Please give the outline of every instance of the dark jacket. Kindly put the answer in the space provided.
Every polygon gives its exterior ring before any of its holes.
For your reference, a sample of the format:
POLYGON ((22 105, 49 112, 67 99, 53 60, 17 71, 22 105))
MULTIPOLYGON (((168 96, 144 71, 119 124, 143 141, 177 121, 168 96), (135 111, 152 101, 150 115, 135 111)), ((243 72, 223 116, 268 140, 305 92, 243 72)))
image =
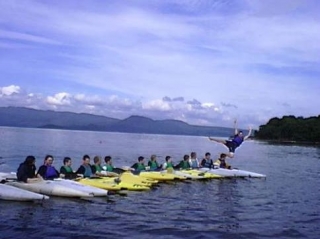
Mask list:
POLYGON ((17 177, 18 181, 28 182, 27 181, 27 179, 30 178, 35 178, 36 166, 34 165, 28 165, 24 163, 21 163, 17 171, 17 177))

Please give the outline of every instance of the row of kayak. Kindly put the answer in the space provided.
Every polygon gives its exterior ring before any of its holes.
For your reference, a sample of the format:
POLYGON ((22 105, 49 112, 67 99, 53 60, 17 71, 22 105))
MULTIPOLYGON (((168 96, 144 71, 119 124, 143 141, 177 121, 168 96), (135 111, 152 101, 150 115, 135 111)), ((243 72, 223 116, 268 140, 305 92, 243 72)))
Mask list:
POLYGON ((107 196, 109 191, 119 192, 124 190, 135 191, 145 191, 157 186, 159 182, 164 182, 178 180, 191 180, 212 179, 236 177, 246 177, 265 178, 265 175, 242 170, 232 169, 216 169, 202 168, 195 170, 187 170, 175 171, 177 170, 156 172, 143 171, 138 173, 126 172, 121 174, 119 178, 110 177, 94 178, 82 178, 75 180, 67 180, 58 178, 53 180, 43 180, 31 183, 17 182, 15 173, 0 173, 0 179, 3 183, 0 184, 0 199, 7 200, 21 201, 44 200, 49 199, 50 196, 67 197, 75 197, 82 198, 107 196))

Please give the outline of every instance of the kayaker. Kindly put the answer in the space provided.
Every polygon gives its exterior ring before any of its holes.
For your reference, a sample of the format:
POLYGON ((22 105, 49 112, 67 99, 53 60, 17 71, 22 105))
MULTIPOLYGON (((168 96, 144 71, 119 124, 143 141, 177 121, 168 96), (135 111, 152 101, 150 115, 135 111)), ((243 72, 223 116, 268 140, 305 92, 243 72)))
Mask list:
POLYGON ((199 168, 200 164, 199 166, 199 162, 197 158, 196 152, 191 152, 190 156, 189 163, 191 167, 192 168, 194 169, 199 168))
POLYGON ((30 155, 28 156, 27 156, 24 162, 20 164, 17 170, 17 179, 18 181, 22 181, 26 183, 29 183, 38 181, 43 180, 41 176, 40 175, 36 176, 36 169, 35 162, 36 160, 34 156, 30 155))
POLYGON ((226 160, 227 155, 223 153, 221 155, 220 153, 220 158, 214 162, 214 166, 219 167, 217 168, 222 168, 231 169, 231 165, 227 164, 225 160, 226 160))
POLYGON ((159 164, 158 164, 156 155, 151 155, 150 160, 148 162, 148 166, 150 167, 150 171, 156 171, 162 168, 161 167, 159 164))
POLYGON ((60 176, 58 171, 56 170, 54 166, 52 166, 54 159, 52 155, 46 155, 45 159, 44 160, 44 164, 41 166, 40 167, 37 173, 37 175, 40 175, 43 179, 47 180, 51 180, 60 176))
POLYGON ((211 159, 211 155, 208 151, 205 155, 205 158, 201 161, 200 166, 206 168, 211 168, 215 167, 213 165, 213 160, 211 159))
POLYGON ((190 156, 188 155, 184 155, 183 160, 181 160, 179 164, 178 163, 177 168, 181 169, 182 170, 190 169, 191 167, 190 162, 189 164, 189 160, 190 156))
POLYGON ((76 172, 78 174, 82 174, 85 178, 94 177, 96 172, 96 168, 91 166, 90 163, 90 159, 89 155, 84 155, 82 159, 82 164, 78 169, 76 172))
POLYGON ((172 157, 170 156, 166 156, 165 159, 165 163, 162 165, 162 169, 165 170, 170 169, 172 170, 178 167, 174 166, 174 165, 172 161, 172 157))
POLYGON ((130 167, 137 171, 145 171, 146 169, 146 167, 144 163, 144 158, 143 156, 139 156, 138 158, 138 162, 137 162, 130 167))
POLYGON ((225 154, 229 157, 233 159, 236 148, 237 148, 246 140, 250 137, 252 129, 251 130, 251 126, 249 129, 249 133, 245 136, 244 136, 242 131, 238 131, 237 126, 237 122, 236 120, 234 121, 235 133, 232 139, 230 140, 223 140, 210 137, 209 136, 209 140, 220 143, 224 145, 229 149, 229 153, 225 154))
POLYGON ((103 168, 105 171, 115 173, 119 175, 120 174, 126 171, 124 170, 119 168, 115 168, 113 165, 112 161, 112 157, 110 156, 105 156, 104 160, 105 162, 105 166, 104 164, 103 168))
POLYGON ((114 177, 119 176, 118 174, 110 171, 106 171, 101 165, 101 157, 99 156, 95 156, 93 160, 94 160, 94 163, 93 168, 94 166, 96 173, 94 173, 98 176, 109 176, 114 177))
POLYGON ((60 169, 60 175, 61 175, 66 179, 73 179, 81 177, 83 177, 83 175, 82 174, 78 174, 74 172, 71 166, 72 162, 71 158, 69 157, 65 157, 63 160, 63 164, 64 164, 60 169))

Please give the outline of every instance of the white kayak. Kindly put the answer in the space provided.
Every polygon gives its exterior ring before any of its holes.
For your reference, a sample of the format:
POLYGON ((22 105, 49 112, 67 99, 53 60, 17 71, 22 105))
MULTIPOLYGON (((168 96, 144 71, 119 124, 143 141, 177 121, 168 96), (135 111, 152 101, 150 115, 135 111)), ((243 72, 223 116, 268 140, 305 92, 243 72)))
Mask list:
POLYGON ((63 185, 69 188, 75 188, 89 193, 96 197, 100 197, 107 196, 109 191, 102 189, 91 186, 82 184, 78 182, 71 180, 69 180, 58 178, 53 180, 59 184, 63 185))
POLYGON ((222 176, 227 177, 242 177, 261 178, 265 178, 266 176, 266 175, 248 171, 236 169, 228 169, 220 168, 214 169, 204 168, 200 168, 200 170, 206 172, 222 176))
POLYGON ((32 192, 18 188, 8 185, 4 184, 0 184, 0 198, 1 200, 18 201, 29 201, 42 200, 49 199, 49 197, 44 195, 32 192))
POLYGON ((33 192, 43 194, 50 196, 67 197, 94 197, 93 193, 90 193, 84 190, 82 190, 78 187, 71 187, 59 182, 51 180, 43 180, 41 181, 29 183, 19 182, 15 181, 7 182, 8 185, 11 185, 15 187, 33 192))

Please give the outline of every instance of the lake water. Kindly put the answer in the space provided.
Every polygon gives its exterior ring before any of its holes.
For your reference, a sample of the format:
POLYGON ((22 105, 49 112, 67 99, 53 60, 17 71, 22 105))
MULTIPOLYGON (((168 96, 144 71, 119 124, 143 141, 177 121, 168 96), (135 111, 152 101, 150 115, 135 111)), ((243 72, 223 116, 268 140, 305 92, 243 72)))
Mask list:
MULTIPOLYGON (((125 196, 112 195, 107 198, 98 198, 90 201, 71 199, 52 198, 42 203, 0 202, 0 238, 152 238, 253 238, 319 238, 320 230, 320 188, 320 148, 312 147, 271 145, 255 141, 247 141, 237 150, 235 158, 228 161, 235 167, 267 175, 266 179, 228 179, 202 182, 162 184, 158 189, 145 192, 133 192, 125 196)), ((205 137, 155 135, 55 130, 8 128, 0 128, 0 171, 14 172, 27 155, 34 155, 37 159, 37 168, 41 165, 46 154, 52 154, 55 158, 54 165, 60 169, 63 157, 68 156, 73 159, 73 169, 79 166, 83 155, 88 154, 92 158, 96 155, 104 156, 111 155, 116 166, 132 165, 140 154, 148 159, 152 153, 158 155, 158 160, 162 163, 166 155, 171 155, 176 163, 182 159, 183 155, 195 150, 200 160, 207 151, 214 157, 226 150, 222 145, 211 142, 205 137)))

